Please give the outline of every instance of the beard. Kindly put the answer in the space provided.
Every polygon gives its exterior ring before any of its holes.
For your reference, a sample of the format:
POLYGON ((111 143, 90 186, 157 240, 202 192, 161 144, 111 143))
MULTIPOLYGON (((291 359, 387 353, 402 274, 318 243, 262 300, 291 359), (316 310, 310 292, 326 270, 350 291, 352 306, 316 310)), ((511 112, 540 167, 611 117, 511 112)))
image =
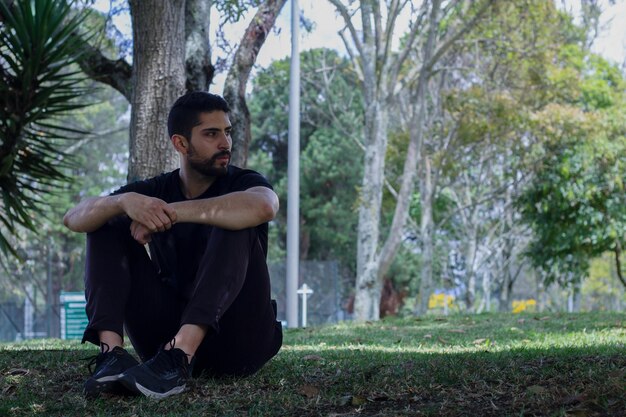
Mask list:
POLYGON ((195 149, 190 146, 188 157, 189 155, 188 162, 190 167, 197 172, 205 176, 212 177, 216 177, 225 176, 228 172, 228 167, 230 160, 231 152, 226 150, 218 152, 209 158, 201 160, 196 160, 193 158, 196 154, 195 149), (216 161, 220 158, 228 155, 229 160, 226 164, 216 161))

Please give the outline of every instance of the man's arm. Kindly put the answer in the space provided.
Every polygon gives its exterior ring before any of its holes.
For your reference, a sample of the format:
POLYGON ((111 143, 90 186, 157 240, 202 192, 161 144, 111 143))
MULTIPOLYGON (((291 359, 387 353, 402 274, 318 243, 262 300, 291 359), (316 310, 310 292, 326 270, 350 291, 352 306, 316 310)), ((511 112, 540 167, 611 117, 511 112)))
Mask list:
POLYGON ((166 203, 159 199, 142 195, 134 192, 129 192, 117 195, 87 198, 66 213, 63 220, 66 227, 75 232, 90 232, 95 231, 111 219, 125 213, 134 221, 142 225, 152 233, 169 229, 176 221, 176 211, 166 203))
MULTIPOLYGON (((244 191, 235 192, 212 198, 171 203, 170 207, 175 210, 177 222, 197 223, 211 225, 230 230, 238 230, 256 226, 272 220, 275 216, 279 208, 279 201, 277 195, 269 188, 262 186, 256 186, 244 191)), ((149 230, 137 221, 133 221, 130 228, 132 237, 141 244, 145 244, 151 241, 151 236, 154 232, 149 230)))
POLYGON ((211 225, 230 230, 238 230, 257 226, 272 220, 278 211, 279 207, 279 201, 277 195, 269 188, 262 186, 256 186, 243 191, 234 192, 213 198, 171 203, 170 206, 176 211, 178 222, 197 223, 211 225))

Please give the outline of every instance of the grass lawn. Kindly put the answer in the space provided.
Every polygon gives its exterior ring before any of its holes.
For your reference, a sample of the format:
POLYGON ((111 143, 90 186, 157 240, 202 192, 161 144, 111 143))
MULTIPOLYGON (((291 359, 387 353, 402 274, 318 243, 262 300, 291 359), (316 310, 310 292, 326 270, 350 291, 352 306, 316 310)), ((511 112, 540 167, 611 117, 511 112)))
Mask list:
POLYGON ((185 394, 160 401, 136 397, 105 397, 88 401, 81 394, 82 384, 87 375, 85 359, 96 353, 96 348, 72 342, 48 340, 0 344, 0 416, 274 416, 416 416, 420 415, 467 416, 626 416, 626 313, 586 313, 582 314, 485 314, 481 315, 394 319, 362 324, 344 323, 338 325, 287 331, 282 351, 256 375, 242 379, 195 379, 185 394))

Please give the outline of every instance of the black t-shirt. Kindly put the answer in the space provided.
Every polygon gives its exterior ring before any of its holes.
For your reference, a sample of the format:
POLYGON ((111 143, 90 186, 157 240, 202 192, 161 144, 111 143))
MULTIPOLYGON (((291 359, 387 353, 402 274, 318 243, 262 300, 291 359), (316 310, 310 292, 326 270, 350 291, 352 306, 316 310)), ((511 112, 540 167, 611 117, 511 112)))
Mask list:
MULTIPOLYGON (((149 245, 151 257, 159 269, 159 275, 161 279, 178 288, 184 288, 193 281, 197 270, 199 261, 203 254, 206 247, 208 237, 213 226, 191 223, 177 223, 170 230, 153 234, 149 245)), ((179 173, 179 168, 171 172, 149 179, 128 184, 113 192, 112 195, 133 192, 152 197, 158 198, 168 203, 190 200, 184 196, 181 187, 179 173)), ((270 183, 260 174, 254 171, 240 168, 230 165, 226 176, 218 177, 214 182, 204 193, 192 200, 204 199, 215 197, 238 191, 244 191, 252 187, 263 186, 272 189, 270 183)), ((257 226, 260 244, 267 257, 268 223, 257 226)))

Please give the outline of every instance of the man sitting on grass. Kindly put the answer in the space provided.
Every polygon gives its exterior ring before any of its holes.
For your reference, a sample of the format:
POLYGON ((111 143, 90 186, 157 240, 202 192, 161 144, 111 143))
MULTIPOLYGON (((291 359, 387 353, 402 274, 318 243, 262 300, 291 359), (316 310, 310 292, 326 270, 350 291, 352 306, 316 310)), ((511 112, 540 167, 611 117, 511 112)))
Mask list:
POLYGON ((248 375, 255 372, 277 353, 282 343, 282 329, 276 318, 276 305, 270 298, 270 281, 266 263, 268 226, 278 210, 278 198, 265 178, 256 172, 229 166, 232 144, 228 105, 222 97, 204 92, 193 92, 180 97, 171 108, 168 119, 169 136, 180 157, 180 169, 143 181, 128 184, 108 196, 85 199, 65 215, 64 224, 73 231, 87 233, 85 286, 89 323, 82 338, 101 347, 92 376, 85 382, 84 391, 87 396, 128 391, 156 398, 163 398, 183 391, 189 378, 203 371, 210 375, 248 375), (143 364, 139 364, 124 348, 124 329, 143 364))

